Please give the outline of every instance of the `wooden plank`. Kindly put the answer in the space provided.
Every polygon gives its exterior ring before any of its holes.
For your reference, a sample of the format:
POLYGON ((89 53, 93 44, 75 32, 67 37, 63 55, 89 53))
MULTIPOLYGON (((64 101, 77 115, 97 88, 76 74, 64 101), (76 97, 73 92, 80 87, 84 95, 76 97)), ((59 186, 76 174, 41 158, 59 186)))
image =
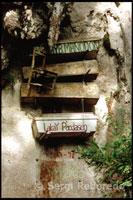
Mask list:
POLYGON ((80 42, 93 41, 98 41, 102 39, 102 37, 96 37, 82 38, 77 38, 79 37, 75 38, 63 40, 60 40, 56 42, 56 44, 67 43, 71 43, 80 42))
MULTIPOLYGON (((87 60, 85 61, 71 62, 65 63, 61 63, 46 65, 45 68, 46 70, 57 73, 59 77, 60 76, 69 76, 80 75, 84 75, 90 68, 91 70, 89 74, 98 74, 98 64, 96 60, 87 60)), ((23 78, 26 79, 28 79, 30 70, 30 67, 23 67, 22 70, 23 74, 23 78)), ((42 67, 38 67, 38 69, 43 69, 42 67)))
POLYGON ((27 94, 27 89, 26 85, 28 84, 24 83, 21 86, 20 92, 21 100, 26 102, 26 96, 27 98, 31 97, 45 99, 51 98, 64 99, 79 99, 83 98, 89 100, 87 99, 92 99, 92 104, 95 104, 99 98, 99 90, 97 84, 93 82, 91 82, 86 84, 80 83, 56 83, 56 88, 53 90, 45 90, 41 93, 38 93, 37 91, 37 87, 33 86, 31 86, 30 91, 28 97, 27 94))
POLYGON ((96 60, 86 60, 86 61, 70 62, 64 63, 60 63, 48 65, 46 66, 46 70, 48 70, 54 72, 58 74, 58 76, 64 76, 77 75, 81 75, 86 74, 86 72, 90 69, 91 69, 90 74, 98 74, 98 64, 96 60))

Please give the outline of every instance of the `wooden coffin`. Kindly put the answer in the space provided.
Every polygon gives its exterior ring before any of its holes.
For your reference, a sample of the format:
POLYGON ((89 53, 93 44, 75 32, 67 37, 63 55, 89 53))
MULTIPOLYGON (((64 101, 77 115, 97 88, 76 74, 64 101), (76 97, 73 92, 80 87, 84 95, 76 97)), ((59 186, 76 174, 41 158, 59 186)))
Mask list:
POLYGON ((31 86, 28 96, 27 93, 27 84, 25 83, 22 84, 20 90, 21 102, 29 102, 33 99, 47 99, 47 100, 52 98, 53 100, 56 99, 64 101, 64 99, 68 101, 66 102, 70 102, 77 99, 82 99, 82 98, 86 100, 86 103, 91 104, 96 104, 99 98, 99 90, 97 84, 93 82, 91 82, 84 84, 82 82, 80 83, 56 83, 56 87, 53 90, 42 88, 41 94, 39 91, 38 93, 38 88, 35 86, 31 86))
MULTIPOLYGON (((93 77, 96 78, 98 74, 98 64, 96 60, 86 60, 84 61, 72 62, 64 63, 50 64, 45 66, 45 70, 46 70, 57 73, 58 77, 72 76, 76 76, 85 75, 90 68, 90 71, 88 75, 88 77, 92 77, 92 75, 94 75, 93 77)), ((27 67, 26 66, 22 68, 23 78, 25 80, 27 80, 29 77, 31 66, 27 67)), ((37 69, 42 69, 42 67, 37 67, 37 69)))
POLYGON ((55 63, 70 62, 84 60, 92 59, 96 59, 97 53, 102 41, 101 38, 90 38, 86 39, 80 38, 76 38, 72 40, 63 40, 59 41, 51 48, 49 50, 47 54, 47 63, 55 63))
POLYGON ((34 138, 41 140, 42 138, 46 139, 50 137, 80 137, 78 136, 87 137, 92 136, 93 134, 96 130, 97 122, 97 118, 94 114, 90 112, 91 113, 60 113, 44 114, 38 117, 36 117, 33 119, 32 126, 33 134, 34 138))
POLYGON ((65 40, 58 41, 54 46, 50 48, 49 53, 52 54, 67 54, 81 52, 91 51, 95 51, 98 50, 99 46, 100 46, 100 42, 99 38, 83 39, 83 38, 81 39, 65 40))
MULTIPOLYGON (((47 59, 46 60, 48 64, 57 63, 71 62, 85 60, 92 59, 96 59, 97 54, 100 46, 101 46, 102 42, 102 38, 85 38, 87 39, 80 38, 76 38, 71 40, 69 39, 65 40, 61 40, 57 42, 56 43, 54 46, 48 49, 47 48, 46 55, 47 59)), ((26 63, 23 65, 28 65, 31 63, 31 59, 32 53, 25 57, 24 63, 26 63)), ((39 65, 42 63, 42 56, 39 55, 39 53, 37 57, 36 55, 36 64, 39 65)), ((42 46, 41 49, 45 47, 43 46, 42 46)), ((45 49, 44 52, 45 54, 45 49)))

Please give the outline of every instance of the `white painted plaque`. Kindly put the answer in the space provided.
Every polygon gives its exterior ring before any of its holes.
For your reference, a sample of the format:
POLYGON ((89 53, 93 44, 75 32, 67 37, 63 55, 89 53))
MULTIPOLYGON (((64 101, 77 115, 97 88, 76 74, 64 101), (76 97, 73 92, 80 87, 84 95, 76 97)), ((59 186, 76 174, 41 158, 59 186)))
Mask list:
POLYGON ((42 133, 47 134, 62 132, 63 133, 69 133, 84 132, 88 133, 97 131, 96 130, 97 121, 97 117, 92 113, 60 113, 56 114, 46 114, 41 117, 38 117, 34 118, 33 128, 33 131, 37 130, 37 133, 34 133, 35 137, 39 137, 42 133), (35 129, 34 127, 35 125, 36 127, 35 129))

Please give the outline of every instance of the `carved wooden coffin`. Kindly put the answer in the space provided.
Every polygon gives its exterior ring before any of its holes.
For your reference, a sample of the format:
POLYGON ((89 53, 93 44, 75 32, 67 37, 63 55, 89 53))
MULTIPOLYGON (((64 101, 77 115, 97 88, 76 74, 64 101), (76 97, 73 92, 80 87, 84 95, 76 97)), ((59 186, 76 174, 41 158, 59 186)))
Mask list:
POLYGON ((58 41, 54 46, 50 48, 47 54, 47 63, 65 62, 70 62, 83 60, 94 59, 96 58, 98 51, 98 50, 102 43, 102 38, 85 38, 87 39, 80 38, 76 38, 72 40, 70 40, 70 39, 58 41))
POLYGON ((62 54, 75 53, 79 52, 94 51, 98 50, 98 49, 100 45, 100 40, 95 38, 91 38, 93 39, 83 39, 79 40, 81 39, 71 40, 62 40, 57 42, 54 46, 55 47, 51 47, 49 53, 52 54, 62 54))
POLYGON ((39 117, 35 117, 33 120, 32 125, 33 134, 34 138, 41 140, 42 138, 46 139, 50 137, 77 137, 81 136, 86 138, 87 137, 92 136, 93 134, 96 130, 97 122, 97 118, 94 114, 90 112, 91 113, 61 113, 43 114, 43 115, 39 117))

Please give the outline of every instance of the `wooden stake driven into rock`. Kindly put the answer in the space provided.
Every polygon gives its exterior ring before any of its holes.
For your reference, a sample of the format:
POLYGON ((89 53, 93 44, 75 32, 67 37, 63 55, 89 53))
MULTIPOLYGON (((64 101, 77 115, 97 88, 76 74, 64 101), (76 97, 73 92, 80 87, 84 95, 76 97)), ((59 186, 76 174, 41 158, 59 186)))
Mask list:
POLYGON ((36 47, 34 47, 33 52, 32 63, 29 77, 27 85, 27 96, 28 96, 30 88, 31 81, 32 77, 33 70, 35 65, 35 59, 36 47))

